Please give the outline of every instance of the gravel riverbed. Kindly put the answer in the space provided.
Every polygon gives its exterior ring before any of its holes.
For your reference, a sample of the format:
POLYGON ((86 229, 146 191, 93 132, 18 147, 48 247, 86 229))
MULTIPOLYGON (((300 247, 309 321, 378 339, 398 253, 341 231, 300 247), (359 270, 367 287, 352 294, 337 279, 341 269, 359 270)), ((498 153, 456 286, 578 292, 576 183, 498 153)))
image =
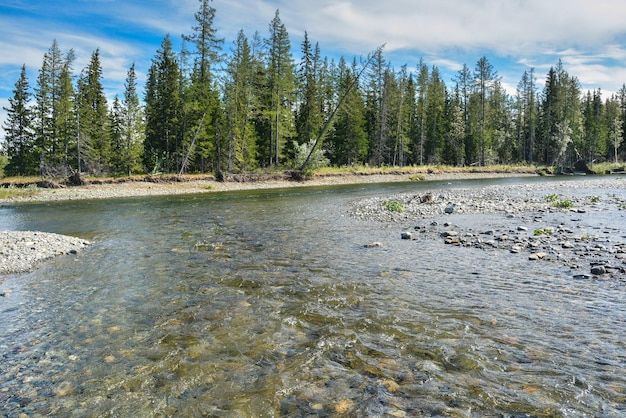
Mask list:
MULTIPOLYGON (((398 224, 400 238, 413 240, 425 238, 442 239, 449 244, 515 253, 529 253, 528 257, 556 261, 574 268, 578 276, 585 277, 599 273, 625 279, 626 255, 625 233, 623 229, 589 233, 576 219, 597 211, 611 211, 625 219, 622 224, 626 227, 626 178, 617 175, 600 179, 569 181, 546 184, 495 185, 478 188, 435 189, 421 194, 403 194, 365 199, 354 202, 350 209, 350 215, 363 220, 398 224), (549 194, 572 202, 572 208, 555 208, 554 202, 546 199, 549 194), (605 190, 604 196, 587 196, 575 191, 582 189, 605 190), (394 211, 388 202, 395 202, 402 207, 402 211, 394 211), (463 215, 482 215, 468 220, 463 215)), ((227 183, 209 182, 170 183, 158 184, 137 182, 43 190, 31 196, 21 196, 14 199, 0 201, 0 204, 33 203, 58 200, 93 199, 211 192, 234 190, 373 182, 408 181, 408 176, 377 176, 344 176, 336 178, 323 178, 304 183, 278 181, 274 182, 227 183)), ((86 239, 34 231, 0 231, 0 275, 28 271, 42 261, 61 254, 74 254, 90 244, 86 239)), ((426 180, 437 180, 511 176, 490 174, 468 175, 452 173, 428 176, 426 180)))
POLYGON ((80 238, 51 233, 31 231, 0 231, 0 275, 28 271, 32 269, 36 264, 44 260, 49 259, 58 255, 69 254, 76 254, 91 243, 88 241, 80 238))
MULTIPOLYGON (((575 279, 610 279, 626 286, 626 178, 617 176, 598 179, 512 185, 494 185, 478 188, 462 188, 433 190, 417 194, 399 194, 354 201, 350 209, 350 215, 365 221, 385 223, 398 228, 398 239, 414 241, 442 240, 446 244, 484 250, 525 257, 532 261, 549 261, 569 268, 575 279)), ((385 245, 379 242, 373 242, 366 245, 373 247, 385 245)))

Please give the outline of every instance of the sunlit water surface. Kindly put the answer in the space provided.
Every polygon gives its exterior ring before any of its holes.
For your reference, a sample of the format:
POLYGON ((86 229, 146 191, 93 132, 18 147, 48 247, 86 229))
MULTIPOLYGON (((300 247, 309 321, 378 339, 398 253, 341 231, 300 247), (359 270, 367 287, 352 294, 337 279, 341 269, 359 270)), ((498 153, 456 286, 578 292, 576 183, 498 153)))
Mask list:
POLYGON ((0 288, 6 295, 0 299, 0 415, 7 416, 237 416, 622 416, 626 414, 626 286, 620 283, 573 279, 566 268, 550 263, 536 264, 508 254, 447 246, 438 240, 400 241, 400 227, 364 222, 346 216, 349 202, 361 197, 441 187, 478 187, 484 184, 542 180, 507 180, 481 182, 377 185, 276 190, 169 197, 58 203, 0 208, 0 229, 33 229, 81 236, 96 243, 76 256, 59 257, 26 274, 7 276, 0 288), (384 247, 364 248, 371 241, 381 241, 384 247))

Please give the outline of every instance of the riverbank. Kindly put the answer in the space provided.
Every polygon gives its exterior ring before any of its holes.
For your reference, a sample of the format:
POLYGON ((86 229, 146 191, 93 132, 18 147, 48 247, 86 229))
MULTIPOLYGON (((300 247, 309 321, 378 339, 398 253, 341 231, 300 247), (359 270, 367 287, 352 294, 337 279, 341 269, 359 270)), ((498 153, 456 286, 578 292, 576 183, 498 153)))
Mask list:
POLYGON ((31 270, 37 263, 54 257, 59 255, 76 254, 89 245, 89 241, 80 238, 57 234, 31 231, 0 231, 0 276, 6 274, 23 272, 31 270))
POLYGON ((395 182, 449 180, 455 180, 481 178, 495 178, 519 176, 537 176, 535 172, 500 172, 496 171, 474 172, 461 171, 455 172, 432 172, 418 173, 397 171, 388 173, 357 173, 317 174, 310 178, 302 181, 291 180, 287 175, 274 175, 239 177, 233 177, 223 181, 216 181, 213 176, 199 177, 149 177, 116 181, 105 181, 95 180, 80 186, 66 186, 55 183, 55 187, 39 188, 0 199, 0 205, 30 202, 43 202, 69 200, 82 200, 156 196, 187 194, 199 194, 215 192, 281 188, 395 182))
MULTIPOLYGON (((623 176, 583 177, 556 182, 508 185, 494 185, 477 188, 434 189, 420 194, 400 194, 365 199, 353 202, 349 215, 364 221, 398 225, 397 239, 423 243, 439 240, 449 245, 495 252, 503 257, 507 254, 526 258, 530 261, 547 261, 569 268, 574 279, 595 279, 610 280, 621 286, 626 284, 626 180, 623 176)), ((367 245, 373 247, 385 245, 376 242, 367 245)))
MULTIPOLYGON (((602 176, 589 178, 582 177, 548 185, 525 184, 464 189, 440 190, 434 188, 421 195, 410 194, 381 197, 357 201, 350 209, 350 215, 368 221, 398 223, 403 224, 398 236, 413 240, 426 237, 446 239, 446 243, 485 249, 499 249, 514 253, 527 252, 529 257, 558 261, 575 269, 583 276, 591 274, 584 262, 592 267, 601 264, 609 274, 626 279, 626 246, 623 241, 625 231, 607 231, 600 235, 590 235, 580 224, 570 227, 572 213, 579 216, 596 211, 613 211, 622 218, 626 213, 626 196, 617 196, 611 191, 626 189, 626 179, 622 176, 602 176), (602 196, 569 197, 568 191, 581 188, 602 189, 608 191, 602 196), (484 215, 482 219, 472 218, 471 225, 459 216, 471 214, 484 215), (556 207, 559 201, 569 200, 572 207, 556 207), (609 236, 614 243, 606 246, 602 240, 609 236), (499 230, 492 227, 498 222, 503 225, 499 230), (546 200, 551 193, 556 200, 546 200), (536 235, 538 229, 546 232, 536 235), (598 256, 607 256, 598 262, 598 256), (582 232, 574 235, 575 228, 582 232), (547 216, 554 218, 547 222, 547 216)), ((417 181, 414 174, 393 173, 389 174, 351 174, 316 176, 306 181, 290 181, 283 178, 272 178, 219 182, 210 178, 181 181, 129 181, 56 188, 41 188, 31 194, 18 195, 0 201, 1 205, 76 200, 209 193, 227 191, 352 184, 417 181)), ((86 240, 32 231, 0 232, 0 275, 28 271, 42 261, 58 255, 75 253, 89 244, 86 240)), ((449 172, 420 174, 419 181, 450 180, 531 176, 531 173, 487 173, 449 172)))
MULTIPOLYGON (((57 184, 30 189, 24 184, 14 186, 27 189, 25 193, 17 193, 8 198, 0 199, 0 205, 35 204, 56 201, 88 200, 192 194, 200 194, 229 191, 351 184, 442 180, 480 178, 492 178, 528 175, 533 173, 484 172, 480 173, 456 172, 419 174, 419 179, 411 172, 384 173, 316 175, 306 181, 294 181, 283 175, 271 175, 251 177, 236 177, 217 182, 213 177, 153 177, 113 181, 93 180, 87 184, 79 186, 64 186, 57 184)), ((91 243, 75 237, 32 231, 0 231, 0 275, 30 271, 43 261, 62 254, 74 254, 91 243)))

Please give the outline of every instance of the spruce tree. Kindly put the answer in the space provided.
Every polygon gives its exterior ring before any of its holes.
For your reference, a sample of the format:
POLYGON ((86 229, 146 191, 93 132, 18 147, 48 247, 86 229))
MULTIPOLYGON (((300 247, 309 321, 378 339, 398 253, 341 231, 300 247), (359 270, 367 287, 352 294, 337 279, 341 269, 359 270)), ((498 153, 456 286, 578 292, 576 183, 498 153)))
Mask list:
POLYGON ((368 86, 365 93, 366 119, 366 128, 368 135, 368 146, 370 163, 379 167, 383 165, 384 161, 385 146, 384 109, 385 102, 384 93, 384 78, 386 67, 386 63, 384 59, 382 49, 378 49, 373 56, 372 64, 370 68, 368 86))
POLYGON ((486 160, 486 150, 490 145, 491 132, 488 131, 488 124, 487 115, 489 98, 492 92, 493 84, 499 78, 492 65, 484 55, 477 62, 474 72, 474 80, 479 112, 478 119, 479 128, 478 132, 479 146, 480 151, 479 160, 480 165, 484 167, 486 160))
POLYGON ((69 94, 67 80, 73 59, 73 50, 68 53, 65 60, 57 42, 56 38, 49 49, 44 55, 41 69, 40 69, 35 90, 35 99, 34 126, 36 134, 36 147, 40 157, 41 175, 51 175, 64 174, 64 154, 63 133, 59 134, 59 129, 63 129, 62 125, 67 124, 67 118, 69 94))
POLYGON ((323 124, 323 116, 322 112, 323 106, 322 97, 320 89, 321 85, 321 62, 319 45, 312 46, 309 40, 307 31, 305 33, 302 45, 302 57, 297 74, 298 88, 298 108, 296 112, 296 122, 297 140, 298 144, 303 144, 315 139, 319 134, 323 124))
POLYGON ((60 148, 56 153, 56 158, 68 169, 76 165, 77 114, 75 104, 76 100, 72 77, 72 66, 74 59, 74 53, 71 49, 66 55, 60 75, 59 82, 59 97, 56 105, 55 118, 55 131, 60 143, 60 148))
POLYGON ((32 116, 30 106, 31 93, 29 91, 29 84, 26 71, 26 67, 24 64, 21 70, 20 77, 16 83, 13 92, 13 97, 9 99, 9 107, 3 107, 7 113, 7 117, 4 123, 6 152, 9 159, 7 166, 5 168, 5 174, 10 175, 33 175, 37 173, 38 166, 37 154, 34 145, 35 139, 34 132, 32 128, 32 116))
POLYGON ((108 126, 109 116, 106 97, 105 98, 102 82, 102 70, 100 61, 99 48, 92 53, 90 61, 79 77, 77 89, 78 101, 79 135, 82 140, 79 157, 82 161, 80 167, 90 173, 99 174, 108 171, 111 157, 111 147, 108 126))
POLYGON ((292 58, 290 41, 288 33, 279 16, 279 11, 277 10, 274 18, 270 24, 270 37, 267 41, 268 49, 267 80, 268 95, 266 105, 266 113, 270 127, 270 138, 269 149, 265 150, 269 155, 269 164, 278 168, 282 155, 282 148, 293 134, 293 114, 291 110, 295 92, 295 85, 294 66, 292 58))
POLYGON ((227 77, 224 86, 224 95, 226 114, 228 146, 227 168, 228 172, 239 171, 245 171, 255 167, 257 163, 257 132, 255 128, 255 115, 259 113, 260 99, 259 87, 260 83, 259 76, 262 64, 254 52, 253 46, 249 42, 242 29, 239 33, 226 68, 227 77))
POLYGON ((332 164, 342 166, 348 166, 364 162, 367 156, 368 148, 368 142, 365 119, 365 106, 359 89, 354 87, 357 81, 354 68, 350 69, 341 57, 337 69, 337 94, 341 96, 346 95, 343 105, 337 111, 333 128, 325 144, 328 151, 328 156, 332 164))
POLYGON ((121 147, 123 153, 122 158, 117 158, 120 162, 120 169, 129 175, 133 173, 141 171, 141 156, 145 134, 144 113, 140 103, 137 91, 137 80, 134 62, 127 72, 127 77, 125 81, 125 89, 121 107, 122 142, 121 147))
POLYGON ((197 25, 192 28, 192 35, 182 36, 186 42, 190 42, 194 47, 190 52, 194 57, 190 83, 184 91, 182 97, 184 112, 184 129, 177 169, 182 172, 190 168, 205 171, 208 162, 218 173, 222 168, 223 154, 226 147, 223 141, 223 136, 219 135, 221 129, 218 121, 221 120, 219 96, 213 71, 222 60, 221 51, 223 40, 217 37, 214 22, 216 10, 210 6, 211 0, 199 0, 200 6, 195 15, 197 25))
POLYGON ((180 70, 177 58, 174 54, 170 37, 166 35, 162 41, 161 46, 153 60, 147 76, 145 100, 146 128, 143 152, 143 164, 148 172, 157 172, 161 171, 172 172, 176 167, 176 158, 181 130, 180 123, 181 113, 180 90, 180 70))

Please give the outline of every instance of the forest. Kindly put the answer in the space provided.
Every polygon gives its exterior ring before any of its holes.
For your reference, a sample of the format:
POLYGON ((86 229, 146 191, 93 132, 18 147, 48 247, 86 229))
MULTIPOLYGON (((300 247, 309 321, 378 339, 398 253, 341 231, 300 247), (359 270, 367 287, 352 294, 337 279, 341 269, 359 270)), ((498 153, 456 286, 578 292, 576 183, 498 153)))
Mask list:
POLYGON ((411 72, 407 64, 395 69, 385 59, 383 45, 365 57, 335 60, 323 56, 319 44, 312 42, 306 32, 299 49, 299 61, 295 58, 287 30, 277 10, 265 38, 258 33, 248 37, 242 28, 232 46, 227 49, 214 26, 216 11, 209 0, 200 0, 194 26, 183 37, 181 51, 174 51, 171 35, 165 35, 147 71, 146 83, 141 92, 134 64, 128 68, 124 89, 109 103, 105 95, 99 49, 93 51, 87 67, 75 74, 73 50, 62 51, 55 39, 46 53, 32 88, 24 65, 6 109, 4 153, 6 160, 5 175, 59 176, 77 172, 92 175, 129 175, 137 173, 243 173, 256 170, 315 169, 324 166, 380 166, 529 164, 562 167, 581 159, 587 162, 623 161, 626 156, 624 142, 626 114, 626 85, 606 100, 600 90, 582 92, 578 78, 569 74, 560 60, 543 76, 530 69, 522 74, 514 96, 506 92, 496 71, 486 56, 480 58, 472 68, 465 65, 447 86, 436 67, 419 60, 411 72))

